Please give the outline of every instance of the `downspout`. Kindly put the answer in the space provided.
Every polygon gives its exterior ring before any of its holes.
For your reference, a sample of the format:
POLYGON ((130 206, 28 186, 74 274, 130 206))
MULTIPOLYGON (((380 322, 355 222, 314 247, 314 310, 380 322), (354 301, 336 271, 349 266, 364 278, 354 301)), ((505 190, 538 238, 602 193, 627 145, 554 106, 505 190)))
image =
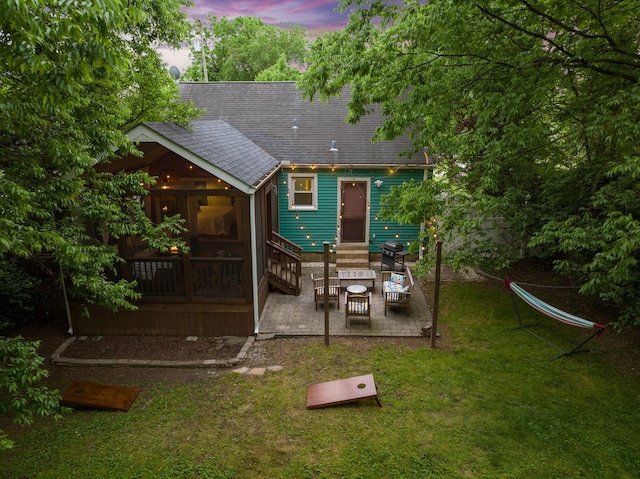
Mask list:
POLYGON ((254 333, 256 336, 259 332, 259 300, 258 283, 257 260, 257 243, 256 220, 255 195, 257 190, 254 190, 250 197, 250 226, 251 248, 251 259, 252 281, 253 300, 254 322, 254 333))

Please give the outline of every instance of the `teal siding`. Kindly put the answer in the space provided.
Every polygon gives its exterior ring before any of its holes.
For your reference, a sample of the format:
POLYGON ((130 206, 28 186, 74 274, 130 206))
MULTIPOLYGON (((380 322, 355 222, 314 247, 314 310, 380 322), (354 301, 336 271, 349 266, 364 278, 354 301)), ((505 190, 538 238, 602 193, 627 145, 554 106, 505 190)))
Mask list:
POLYGON ((323 252, 322 241, 330 241, 331 249, 336 241, 337 227, 339 223, 337 202, 338 194, 338 178, 370 179, 369 237, 370 251, 379 252, 377 245, 389 240, 406 242, 416 239, 420 227, 403 225, 378 218, 380 195, 388 193, 392 185, 399 185, 410 180, 421 181, 423 177, 423 169, 401 169, 392 173, 388 168, 345 170, 345 168, 337 168, 333 171, 329 168, 295 168, 295 170, 285 168, 280 171, 278 181, 279 233, 302 247, 305 252, 323 252), (288 209, 288 173, 305 174, 316 174, 318 179, 318 188, 317 211, 294 211, 288 209), (384 182, 380 188, 376 187, 374 182, 379 179, 384 182))

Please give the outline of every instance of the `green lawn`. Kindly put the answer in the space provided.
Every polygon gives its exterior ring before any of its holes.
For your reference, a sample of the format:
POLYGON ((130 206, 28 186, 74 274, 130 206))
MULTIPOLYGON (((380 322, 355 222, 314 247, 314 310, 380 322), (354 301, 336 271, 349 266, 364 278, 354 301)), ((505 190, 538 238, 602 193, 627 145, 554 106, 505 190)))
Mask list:
MULTIPOLYGON (((160 386, 143 392, 128 413, 77 411, 58 423, 43 421, 17 440, 15 449, 0 455, 0 476, 8 478, 463 478, 637 478, 640 470, 640 380, 632 367, 621 363, 612 332, 593 345, 592 352, 550 362, 556 351, 525 332, 509 330, 516 324, 510 300, 502 287, 463 282, 445 286, 441 292, 440 320, 443 324, 442 346, 432 351, 427 340, 412 346, 374 340, 333 340, 328 348, 320 337, 309 340, 276 340, 259 343, 285 369, 260 376, 230 374, 205 379, 196 385, 174 387, 160 386), (305 392, 309 384, 373 372, 383 408, 370 401, 316 410, 305 410, 305 392)), ((537 332, 561 343, 577 342, 583 331, 542 318, 537 332)), ((539 318, 535 312, 522 308, 528 319, 539 318)))

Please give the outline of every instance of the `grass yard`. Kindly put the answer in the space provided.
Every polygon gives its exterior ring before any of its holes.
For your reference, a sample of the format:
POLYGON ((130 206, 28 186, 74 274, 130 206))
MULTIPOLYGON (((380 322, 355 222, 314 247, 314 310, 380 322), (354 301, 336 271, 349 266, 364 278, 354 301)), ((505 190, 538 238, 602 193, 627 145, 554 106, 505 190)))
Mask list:
MULTIPOLYGON (((640 472, 640 379, 634 366, 638 356, 614 332, 607 332, 600 341, 590 343, 592 352, 550 362, 557 351, 523 331, 509 330, 516 325, 512 305, 502 286, 479 283, 451 283, 441 290, 440 315, 442 337, 436 350, 429 349, 429 340, 332 338, 329 348, 321 338, 279 339, 256 343, 263 366, 280 364, 285 368, 260 376, 236 375, 227 371, 188 385, 160 385, 144 389, 128 413, 78 410, 60 422, 41 421, 16 438, 16 448, 0 456, 2 478, 485 478, 637 478, 640 472), (373 373, 383 407, 379 408, 373 400, 316 410, 305 409, 306 388, 308 384, 373 373)), ((557 323, 523 306, 520 310, 525 319, 540 321, 536 332, 561 344, 577 343, 584 331, 557 323)))

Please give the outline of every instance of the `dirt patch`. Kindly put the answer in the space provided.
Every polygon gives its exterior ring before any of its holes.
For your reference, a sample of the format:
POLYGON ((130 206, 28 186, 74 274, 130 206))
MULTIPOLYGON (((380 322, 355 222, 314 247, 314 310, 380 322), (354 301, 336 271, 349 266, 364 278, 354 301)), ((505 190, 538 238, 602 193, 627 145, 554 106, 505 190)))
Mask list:
POLYGON ((238 355, 247 338, 174 337, 150 336, 92 336, 90 337, 80 337, 73 341, 62 353, 61 357, 81 359, 127 359, 150 360, 186 361, 205 360, 225 360, 234 358, 238 355))

